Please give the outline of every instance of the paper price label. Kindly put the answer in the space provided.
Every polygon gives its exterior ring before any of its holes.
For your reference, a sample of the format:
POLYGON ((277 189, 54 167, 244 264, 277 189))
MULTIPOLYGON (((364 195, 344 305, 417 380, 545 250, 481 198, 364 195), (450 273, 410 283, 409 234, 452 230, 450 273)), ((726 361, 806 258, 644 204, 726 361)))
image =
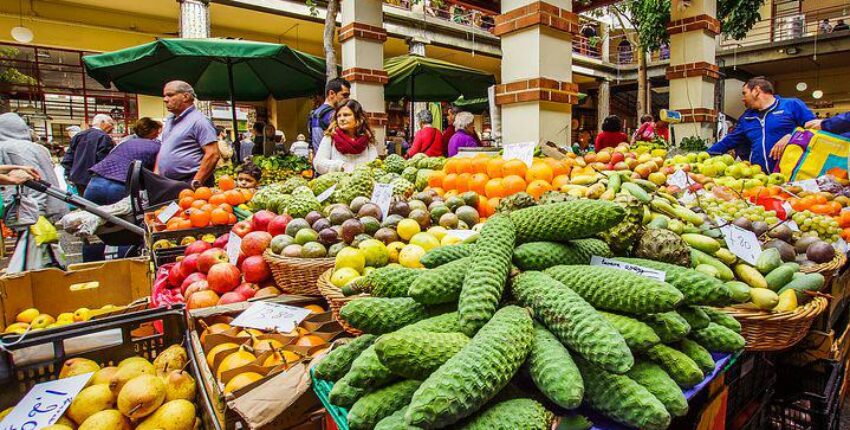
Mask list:
POLYGON ((782 202, 782 207, 786 214, 786 217, 791 217, 789 216, 793 213, 793 209, 790 203, 786 202, 782 202))
POLYGON ((792 184, 802 187, 801 188, 805 191, 815 192, 819 192, 820 190, 816 180, 814 179, 809 179, 807 180, 797 181, 792 184))
POLYGON ((591 266, 603 266, 631 272, 636 274, 642 276, 664 282, 666 278, 665 272, 643 267, 614 260, 598 256, 592 256, 590 263, 591 266))
MULTIPOLYGON (((750 264, 754 265, 761 253, 761 246, 756 235, 752 232, 731 224, 726 226, 721 227, 721 231, 724 235, 725 241, 729 250, 738 257, 750 264)), ((717 223, 721 224, 719 218, 717 223)))
POLYGON ((449 236, 456 237, 461 240, 465 240, 471 237, 478 235, 479 233, 473 230, 448 230, 446 234, 449 236))
POLYGON ((85 386, 94 373, 89 373, 42 383, 33 387, 26 395, 0 423, 0 430, 17 430, 40 429, 56 423, 62 416, 72 401, 85 386))
POLYGON ((336 185, 337 184, 335 184, 330 187, 321 193, 317 196, 317 201, 322 202, 323 202, 329 198, 333 193, 335 189, 336 185))
POLYGON ((843 253, 847 253, 850 248, 847 243, 843 238, 839 238, 833 245, 834 248, 838 251, 843 253))
POLYGON ((670 185, 675 186, 681 189, 686 189, 689 183, 687 173, 681 170, 677 170, 677 171, 667 178, 667 184, 670 185))
POLYGON ((165 223, 169 220, 180 210, 180 206, 175 202, 170 203, 157 217, 161 223, 165 223))
POLYGON ((389 208, 392 197, 392 186, 389 184, 375 183, 371 197, 371 201, 381 209, 383 215, 383 219, 387 219, 389 208))
POLYGON ((242 238, 235 233, 230 231, 229 235, 228 240, 226 247, 226 251, 230 263, 236 265, 238 261, 241 250, 241 246, 242 238))
POLYGON ((524 142, 520 143, 503 144, 503 160, 519 159, 525 163, 529 167, 531 167, 533 161, 534 151, 536 146, 536 142, 524 142))
POLYGON ((230 325, 246 328, 253 328, 261 330, 275 330, 282 333, 288 333, 294 330, 311 312, 307 309, 280 304, 259 301, 254 303, 231 322, 230 325))
POLYGON ((696 201, 697 196, 698 195, 690 192, 691 191, 686 191, 679 199, 681 203, 687 205, 696 201))
POLYGON ((795 232, 799 232, 802 230, 800 230, 798 225, 795 221, 791 220, 790 220, 786 222, 787 226, 793 231, 795 232))

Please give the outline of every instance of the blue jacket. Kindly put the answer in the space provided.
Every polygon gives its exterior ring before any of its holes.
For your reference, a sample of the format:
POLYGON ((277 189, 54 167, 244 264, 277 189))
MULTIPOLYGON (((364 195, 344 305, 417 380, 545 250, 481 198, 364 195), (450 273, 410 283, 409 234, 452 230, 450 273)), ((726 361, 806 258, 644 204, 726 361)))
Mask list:
POLYGON ((91 178, 90 168, 104 159, 110 152, 114 146, 112 139, 108 134, 96 127, 92 127, 77 134, 73 137, 61 163, 65 170, 65 173, 71 183, 86 186, 91 178))
POLYGON ((850 112, 846 112, 827 119, 826 119, 821 122, 821 129, 831 133, 840 135, 847 138, 850 138, 850 112))
POLYGON ((801 100, 794 98, 782 98, 776 95, 776 101, 765 111, 750 109, 746 110, 740 118, 734 131, 708 149, 709 154, 722 154, 740 145, 749 146, 751 150, 749 160, 753 164, 759 164, 766 173, 772 172, 776 161, 770 158, 769 154, 776 142, 784 136, 792 133, 796 127, 803 127, 806 122, 816 117, 801 100))

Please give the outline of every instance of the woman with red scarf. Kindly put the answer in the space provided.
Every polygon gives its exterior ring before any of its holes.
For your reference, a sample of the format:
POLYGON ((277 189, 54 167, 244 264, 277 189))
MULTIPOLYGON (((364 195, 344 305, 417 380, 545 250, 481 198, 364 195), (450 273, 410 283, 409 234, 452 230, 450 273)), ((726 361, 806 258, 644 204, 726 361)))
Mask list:
POLYGON ((356 100, 351 99, 338 107, 334 115, 334 121, 328 129, 313 160, 314 167, 319 174, 341 171, 350 172, 358 165, 365 164, 377 158, 377 148, 374 140, 374 136, 362 107, 356 100))

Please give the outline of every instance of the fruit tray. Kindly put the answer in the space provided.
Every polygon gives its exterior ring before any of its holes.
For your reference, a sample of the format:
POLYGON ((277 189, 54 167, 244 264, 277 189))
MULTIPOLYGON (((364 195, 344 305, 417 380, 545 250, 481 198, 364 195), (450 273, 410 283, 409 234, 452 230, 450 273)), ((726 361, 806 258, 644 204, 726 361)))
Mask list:
MULTIPOLYGON (((17 403, 31 387, 38 383, 56 379, 65 361, 77 357, 88 358, 102 365, 113 365, 128 357, 139 356, 152 360, 159 353, 174 344, 181 344, 187 351, 190 365, 187 369, 198 382, 200 374, 191 343, 187 341, 188 334, 183 307, 151 309, 132 314, 119 315, 98 320, 75 324, 59 332, 43 333, 32 333, 16 341, 6 341, 4 351, 0 352, 0 383, 4 388, 0 393, 0 409, 4 409, 17 403), (158 331, 153 328, 154 321, 160 323, 164 330, 158 331)), ((212 403, 207 393, 199 387, 195 404, 206 429, 221 430, 213 415, 212 403)))

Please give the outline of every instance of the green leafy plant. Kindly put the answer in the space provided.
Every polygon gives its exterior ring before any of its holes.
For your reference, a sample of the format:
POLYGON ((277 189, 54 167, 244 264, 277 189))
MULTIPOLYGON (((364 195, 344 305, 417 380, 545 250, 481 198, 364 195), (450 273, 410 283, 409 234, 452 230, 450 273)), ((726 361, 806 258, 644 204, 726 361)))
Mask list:
POLYGON ((691 151, 703 151, 708 145, 708 141, 698 136, 689 136, 682 139, 679 146, 682 150, 691 151))

